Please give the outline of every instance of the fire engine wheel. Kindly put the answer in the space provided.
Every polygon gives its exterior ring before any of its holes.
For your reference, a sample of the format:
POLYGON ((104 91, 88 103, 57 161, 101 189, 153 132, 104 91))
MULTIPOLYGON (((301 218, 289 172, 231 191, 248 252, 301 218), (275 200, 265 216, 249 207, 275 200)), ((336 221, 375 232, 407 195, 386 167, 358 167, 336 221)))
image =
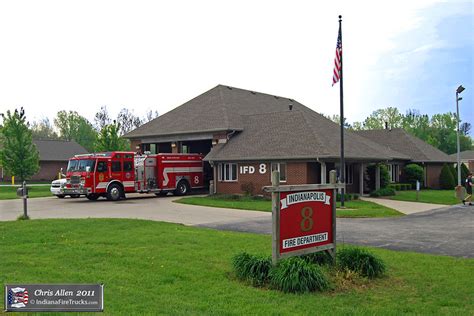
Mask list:
POLYGON ((180 196, 185 195, 188 193, 189 189, 189 185, 186 180, 181 180, 178 184, 176 189, 174 192, 175 195, 180 196))
POLYGON ((92 194, 94 193, 86 195, 87 199, 93 201, 97 200, 99 197, 99 195, 97 194, 92 194))
POLYGON ((65 197, 65 195, 56 195, 57 197, 61 199, 65 197))
POLYGON ((108 189, 107 192, 107 200, 116 201, 120 200, 120 198, 124 195, 121 188, 118 184, 111 184, 108 189))

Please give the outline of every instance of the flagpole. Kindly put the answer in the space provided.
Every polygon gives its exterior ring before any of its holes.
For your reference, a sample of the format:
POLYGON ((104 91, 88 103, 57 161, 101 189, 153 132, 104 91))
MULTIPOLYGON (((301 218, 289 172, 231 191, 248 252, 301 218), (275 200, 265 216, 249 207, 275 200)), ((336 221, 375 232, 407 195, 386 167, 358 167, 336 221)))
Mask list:
MULTIPOLYGON (((344 118, 343 95, 343 53, 341 47, 340 66, 340 83, 339 81, 340 87, 340 132, 341 140, 340 144, 341 146, 340 151, 341 173, 340 182, 345 184, 345 169, 344 146, 344 118)), ((339 15, 339 27, 341 46, 342 48, 342 15, 339 15)), ((344 207, 344 197, 345 191, 344 187, 341 191, 341 207, 344 207)))

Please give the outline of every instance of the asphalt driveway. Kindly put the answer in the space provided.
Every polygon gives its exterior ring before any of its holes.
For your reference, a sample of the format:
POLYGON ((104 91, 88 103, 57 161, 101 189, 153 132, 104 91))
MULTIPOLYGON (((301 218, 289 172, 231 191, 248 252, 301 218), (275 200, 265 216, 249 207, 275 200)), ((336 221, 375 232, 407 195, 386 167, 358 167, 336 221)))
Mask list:
MULTIPOLYGON (((337 219, 337 239, 339 243, 346 243, 379 247, 391 249, 462 257, 474 258, 474 207, 464 206, 452 206, 424 212, 412 214, 402 217, 374 219, 337 219)), ((33 219, 48 218, 132 218, 155 220, 217 229, 266 234, 271 234, 271 214, 267 212, 260 212, 186 205, 172 202, 177 197, 156 197, 148 195, 130 195, 126 200, 118 202, 111 202, 103 200, 92 202, 84 198, 77 199, 37 198, 28 200, 29 214, 33 219)), ((5 200, 0 202, 0 221, 15 220, 22 211, 22 200, 5 200)))

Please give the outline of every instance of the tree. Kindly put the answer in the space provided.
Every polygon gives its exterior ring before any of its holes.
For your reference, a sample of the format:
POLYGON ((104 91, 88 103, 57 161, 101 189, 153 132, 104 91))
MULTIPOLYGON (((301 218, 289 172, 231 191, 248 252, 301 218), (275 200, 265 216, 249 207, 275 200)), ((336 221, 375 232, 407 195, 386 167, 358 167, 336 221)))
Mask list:
POLYGON ((59 111, 54 121, 54 123, 60 133, 61 138, 69 141, 74 140, 85 148, 90 152, 94 151, 94 145, 97 134, 92 125, 88 120, 77 113, 78 112, 72 111, 67 112, 65 111, 59 111))
POLYGON ((422 167, 416 164, 409 164, 404 167, 404 177, 406 182, 412 184, 413 189, 414 188, 416 187, 416 182, 419 181, 421 185, 422 184, 423 184, 424 175, 424 171, 422 167))
POLYGON ((439 178, 440 188, 442 189, 446 189, 450 190, 454 188, 456 184, 455 185, 455 180, 453 176, 452 172, 447 164, 444 164, 441 170, 440 176, 439 178))
MULTIPOLYGON (((327 118, 337 124, 340 125, 340 115, 336 114, 332 115, 333 116, 329 115, 327 116, 323 115, 327 118)), ((344 118, 344 127, 350 129, 351 127, 352 126, 348 123, 347 118, 344 118)))
POLYGON ((385 129, 385 123, 388 123, 388 128, 398 128, 402 127, 403 116, 402 115, 397 108, 393 107, 388 107, 383 109, 379 109, 375 111, 368 117, 366 119, 363 123, 365 129, 385 129))
POLYGON ((124 108, 122 108, 119 113, 117 117, 117 123, 119 124, 120 128, 120 135, 123 135, 138 127, 142 125, 142 119, 141 119, 133 114, 133 111, 129 111, 128 109, 124 108))
POLYGON ((8 110, 5 115, 5 113, 0 114, 3 120, 3 125, 0 130, 3 145, 0 149, 0 162, 7 172, 17 177, 22 181, 28 180, 32 176, 39 171, 39 154, 37 149, 32 140, 32 133, 27 123, 25 113, 22 107, 19 112, 16 108, 13 114, 8 110))
POLYGON ((108 113, 107 107, 105 106, 101 106, 100 111, 95 114, 94 121, 95 127, 97 131, 99 131, 107 125, 111 124, 112 121, 108 113))
POLYGON ((146 114, 144 119, 142 121, 143 124, 148 122, 158 117, 159 115, 157 111, 155 111, 149 110, 146 114))
POLYGON ((460 132, 461 134, 466 136, 470 134, 471 126, 471 124, 467 122, 460 124, 460 132))
POLYGON ((44 118, 37 122, 33 122, 31 126, 31 128, 33 139, 52 139, 54 140, 59 138, 57 133, 54 130, 48 118, 44 118))
POLYGON ((120 137, 119 134, 120 128, 120 124, 114 120, 112 124, 107 125, 102 128, 97 137, 96 143, 95 145, 96 151, 116 151, 127 150, 130 148, 129 144, 127 140, 120 137))

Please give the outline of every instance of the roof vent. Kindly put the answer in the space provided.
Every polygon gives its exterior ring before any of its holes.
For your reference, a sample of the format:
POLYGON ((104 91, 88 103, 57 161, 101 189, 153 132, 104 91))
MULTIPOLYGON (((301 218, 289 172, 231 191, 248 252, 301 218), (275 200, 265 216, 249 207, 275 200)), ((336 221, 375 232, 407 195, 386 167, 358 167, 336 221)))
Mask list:
POLYGON ((294 102, 294 100, 293 99, 289 99, 290 102, 294 102))
POLYGON ((279 99, 279 97, 278 96, 274 96, 275 99, 279 99))
POLYGON ((256 92, 252 91, 250 92, 254 95, 256 95, 256 92))
POLYGON ((289 104, 289 109, 291 112, 293 108, 293 104, 289 104))
POLYGON ((232 90, 232 87, 228 86, 226 87, 230 90, 232 90))

